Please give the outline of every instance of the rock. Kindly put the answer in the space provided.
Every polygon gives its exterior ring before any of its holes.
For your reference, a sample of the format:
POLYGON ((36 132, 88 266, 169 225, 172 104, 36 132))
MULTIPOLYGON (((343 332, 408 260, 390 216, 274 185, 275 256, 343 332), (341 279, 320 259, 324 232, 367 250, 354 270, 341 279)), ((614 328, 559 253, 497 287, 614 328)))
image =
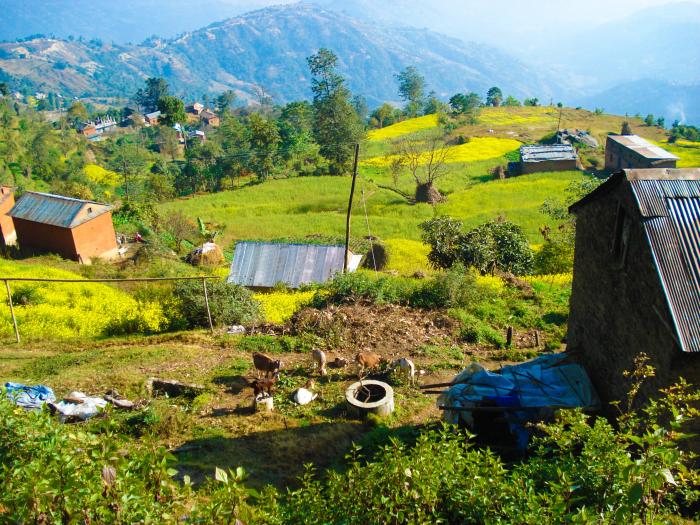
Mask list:
POLYGON ((240 325, 233 325, 228 328, 227 333, 227 334, 232 335, 245 334, 246 330, 244 326, 240 325))
POLYGON ((149 378, 146 383, 146 386, 149 392, 153 395, 162 394, 166 394, 171 397, 178 397, 180 396, 193 398, 199 395, 205 391, 205 387, 200 385, 192 384, 188 384, 173 380, 162 380, 155 378, 149 378))
POLYGON ((108 394, 104 396, 104 399, 110 403, 116 408, 120 409, 129 410, 133 409, 135 405, 132 401, 125 399, 120 399, 108 394))

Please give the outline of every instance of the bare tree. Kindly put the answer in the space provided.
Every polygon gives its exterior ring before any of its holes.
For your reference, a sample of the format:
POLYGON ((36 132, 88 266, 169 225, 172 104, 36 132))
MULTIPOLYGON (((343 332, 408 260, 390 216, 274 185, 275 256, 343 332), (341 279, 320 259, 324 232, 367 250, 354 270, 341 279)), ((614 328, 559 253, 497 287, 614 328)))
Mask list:
POLYGON ((395 181, 402 168, 406 169, 416 182, 415 202, 420 202, 434 204, 443 200, 443 196, 434 186, 434 181, 445 175, 447 171, 447 163, 451 155, 451 151, 444 141, 438 137, 434 137, 427 139, 404 138, 394 142, 394 160, 392 164, 392 172, 395 181))

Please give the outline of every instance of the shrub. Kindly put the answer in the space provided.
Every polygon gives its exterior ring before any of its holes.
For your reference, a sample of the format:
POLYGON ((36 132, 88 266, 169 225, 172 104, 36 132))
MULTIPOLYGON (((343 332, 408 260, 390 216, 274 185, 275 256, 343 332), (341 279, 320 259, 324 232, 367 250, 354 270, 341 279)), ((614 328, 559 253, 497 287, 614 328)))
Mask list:
MULTIPOLYGON (((245 288, 225 281, 207 280, 207 286, 210 309, 213 323, 217 326, 235 324, 247 324, 255 322, 260 318, 260 304, 254 300, 251 292, 245 288)), ((174 294, 178 301, 178 306, 180 314, 190 328, 209 326, 202 283, 198 280, 180 281, 174 288, 174 294)))

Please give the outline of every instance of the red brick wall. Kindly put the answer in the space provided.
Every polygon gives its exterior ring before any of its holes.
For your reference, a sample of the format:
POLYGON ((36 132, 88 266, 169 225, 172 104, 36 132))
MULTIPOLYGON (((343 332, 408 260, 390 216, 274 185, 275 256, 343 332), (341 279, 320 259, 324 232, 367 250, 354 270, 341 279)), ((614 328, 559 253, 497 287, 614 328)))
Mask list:
POLYGON ((38 251, 56 253, 65 258, 89 263, 92 257, 108 256, 115 255, 117 248, 116 237, 111 218, 111 213, 107 212, 73 229, 64 228, 15 218, 15 225, 20 247, 38 251))
POLYGON ((95 218, 80 225, 72 230, 74 246, 76 247, 76 252, 83 262, 88 262, 93 257, 99 257, 105 255, 109 252, 117 250, 116 236, 113 225, 110 211, 95 218))
POLYGON ((4 198, 4 200, 0 201, 0 242, 5 243, 14 239, 15 226, 11 217, 6 214, 11 210, 15 203, 14 196, 11 189, 3 186, 0 190, 1 195, 0 198, 4 198))
POLYGON ((29 221, 23 219, 15 218, 14 222, 17 234, 17 238, 20 248, 45 252, 49 252, 58 254, 65 258, 70 259, 77 260, 78 256, 75 247, 70 229, 29 221))

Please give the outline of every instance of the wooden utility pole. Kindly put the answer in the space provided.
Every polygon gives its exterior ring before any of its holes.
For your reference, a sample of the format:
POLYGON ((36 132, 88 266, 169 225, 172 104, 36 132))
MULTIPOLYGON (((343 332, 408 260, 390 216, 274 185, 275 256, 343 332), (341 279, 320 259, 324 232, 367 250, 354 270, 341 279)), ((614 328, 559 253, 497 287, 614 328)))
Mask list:
POLYGON ((8 280, 4 280, 7 292, 10 311, 17 343, 20 343, 20 336, 14 311, 12 298, 10 286, 8 280))
POLYGON ((352 206, 358 169, 359 149, 359 144, 355 144, 354 163, 351 187, 346 222, 346 227, 345 250, 344 257, 343 272, 347 273, 349 265, 349 259, 350 255, 349 246, 350 238, 351 216, 352 206))
POLYGON ((210 330, 213 335, 214 329, 210 308, 206 280, 203 276, 202 281, 204 294, 205 302, 210 330))

